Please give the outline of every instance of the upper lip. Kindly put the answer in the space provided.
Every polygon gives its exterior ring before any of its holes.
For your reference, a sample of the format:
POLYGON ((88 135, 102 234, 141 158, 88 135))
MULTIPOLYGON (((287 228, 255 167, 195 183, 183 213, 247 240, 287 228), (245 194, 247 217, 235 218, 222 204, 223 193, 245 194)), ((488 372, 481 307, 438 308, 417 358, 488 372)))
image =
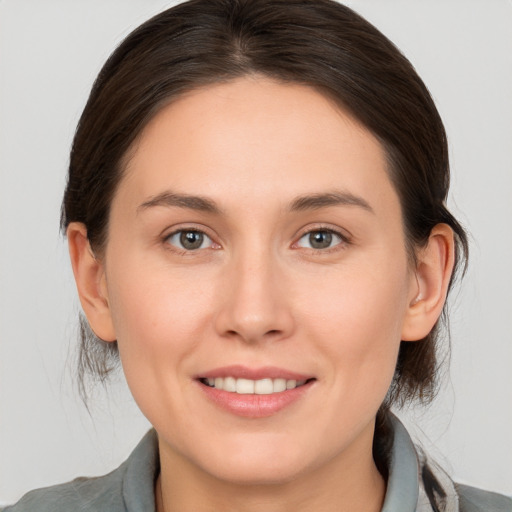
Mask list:
POLYGON ((196 378, 200 379, 222 377, 226 377, 243 378, 253 380, 259 380, 267 378, 272 379, 276 379, 280 378, 290 380, 306 380, 315 378, 311 375, 304 374, 273 366, 268 366, 257 368, 252 368, 242 365, 229 365, 231 366, 220 367, 198 374, 196 378))

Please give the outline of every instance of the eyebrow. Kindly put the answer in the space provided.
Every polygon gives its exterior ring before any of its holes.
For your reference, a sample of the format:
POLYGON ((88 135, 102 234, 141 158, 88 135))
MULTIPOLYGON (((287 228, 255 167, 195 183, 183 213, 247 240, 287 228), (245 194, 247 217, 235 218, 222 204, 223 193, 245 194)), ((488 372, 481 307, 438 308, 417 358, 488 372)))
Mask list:
POLYGON ((142 203, 137 209, 137 211, 145 210, 152 207, 160 206, 184 208, 208 213, 219 214, 221 213, 221 209, 217 206, 215 202, 210 199, 200 196, 184 194, 180 194, 167 191, 157 195, 142 203))
MULTIPOLYGON (((374 214, 374 211, 367 201, 360 197, 348 192, 338 191, 310 194, 297 197, 290 204, 289 211, 296 212, 320 209, 332 206, 357 206, 374 214)), ((166 191, 151 198, 141 204, 137 209, 137 212, 158 206, 171 207, 176 207, 220 215, 222 212, 221 208, 212 200, 207 197, 176 193, 170 191, 166 191)))
POLYGON ((332 192, 322 193, 300 196, 293 200, 290 207, 290 211, 300 211, 320 209, 332 206, 356 206, 364 209, 371 213, 375 213, 373 209, 366 200, 361 197, 348 192, 340 191, 334 191, 332 192))

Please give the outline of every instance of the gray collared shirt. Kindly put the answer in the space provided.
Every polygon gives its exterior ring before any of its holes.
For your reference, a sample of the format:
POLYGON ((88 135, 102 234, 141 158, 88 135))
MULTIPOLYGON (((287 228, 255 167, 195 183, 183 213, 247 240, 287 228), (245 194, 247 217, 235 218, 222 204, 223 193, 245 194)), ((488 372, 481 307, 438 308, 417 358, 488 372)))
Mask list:
MULTIPOLYGON (((118 468, 105 476, 93 478, 79 478, 68 483, 28 492, 17 504, 4 508, 2 512, 96 512, 100 511, 117 512, 151 512, 155 510, 154 493, 154 483, 159 471, 158 441, 155 431, 151 430, 144 437, 126 461, 118 468)), ((390 456, 389 471, 386 494, 382 512, 512 512, 512 500, 501 495, 455 484, 451 480, 441 469, 427 462, 424 456, 418 453, 407 431, 397 418, 392 416, 393 442, 390 456)))

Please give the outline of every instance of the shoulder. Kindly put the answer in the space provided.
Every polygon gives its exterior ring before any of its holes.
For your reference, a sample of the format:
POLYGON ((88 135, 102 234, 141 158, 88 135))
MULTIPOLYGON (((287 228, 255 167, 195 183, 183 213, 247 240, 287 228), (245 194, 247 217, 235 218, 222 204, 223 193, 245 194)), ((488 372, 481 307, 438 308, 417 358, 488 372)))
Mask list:
POLYGON ((5 508, 3 512, 55 512, 75 510, 86 511, 108 510, 112 512, 124 512, 122 495, 123 465, 121 467, 109 474, 102 477, 92 478, 79 478, 68 483, 35 490, 24 495, 19 502, 12 506, 5 508))
POLYGON ((134 510, 142 510, 147 511, 154 510, 154 482, 159 469, 157 438, 156 434, 152 429, 142 440, 124 463, 112 472, 104 476, 92 478, 79 478, 67 483, 35 490, 27 493, 17 504, 3 508, 0 512, 97 512, 101 511, 116 512, 128 512, 134 510))
POLYGON ((388 487, 382 512, 394 512, 398 510, 416 510, 416 512, 433 512, 437 511, 454 512, 512 512, 512 498, 500 494, 453 482, 450 476, 420 448, 414 445, 406 429, 396 417, 389 412, 391 424, 390 434, 392 441, 388 459, 388 487), (403 506, 406 498, 408 506, 403 506))
POLYGON ((459 499, 460 512, 512 512, 512 498, 496 493, 479 489, 461 484, 455 484, 455 488, 457 492, 459 499))

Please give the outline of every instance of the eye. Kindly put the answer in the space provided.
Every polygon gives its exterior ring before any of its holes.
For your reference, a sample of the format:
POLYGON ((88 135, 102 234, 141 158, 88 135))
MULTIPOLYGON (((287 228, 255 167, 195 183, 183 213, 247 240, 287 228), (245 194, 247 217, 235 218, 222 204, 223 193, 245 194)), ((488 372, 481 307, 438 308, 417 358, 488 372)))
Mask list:
POLYGON ((311 231, 302 236, 297 243, 297 246, 307 248, 318 250, 327 249, 331 248, 345 241, 341 235, 331 230, 321 229, 319 230, 311 231))
POLYGON ((214 245, 210 237, 200 231, 190 229, 180 230, 173 233, 166 238, 166 241, 179 249, 191 251, 208 248, 214 245))

